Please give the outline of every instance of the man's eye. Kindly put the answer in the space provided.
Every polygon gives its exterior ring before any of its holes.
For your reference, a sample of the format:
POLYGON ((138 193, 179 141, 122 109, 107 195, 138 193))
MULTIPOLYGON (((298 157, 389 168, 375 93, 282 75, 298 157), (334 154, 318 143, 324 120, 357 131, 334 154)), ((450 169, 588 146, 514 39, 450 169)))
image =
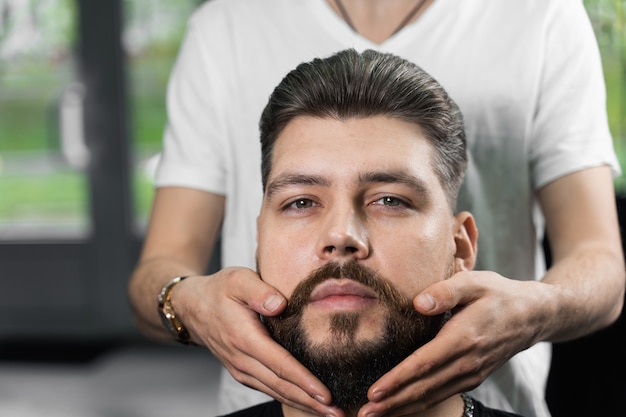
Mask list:
POLYGON ((312 200, 308 199, 299 199, 294 201, 288 206, 298 209, 302 209, 309 208, 313 206, 313 204, 312 200))
POLYGON ((389 196, 385 196, 375 201, 374 204, 382 205, 384 206, 393 207, 406 206, 407 204, 402 200, 398 198, 389 196))

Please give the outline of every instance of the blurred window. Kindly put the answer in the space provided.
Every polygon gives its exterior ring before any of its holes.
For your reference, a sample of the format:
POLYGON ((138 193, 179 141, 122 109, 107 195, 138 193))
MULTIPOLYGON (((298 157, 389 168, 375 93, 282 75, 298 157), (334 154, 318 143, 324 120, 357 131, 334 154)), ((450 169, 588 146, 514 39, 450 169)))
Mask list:
MULTIPOLYGON (((615 147, 623 170, 626 171, 626 24, 624 11, 626 4, 623 0, 585 0, 584 2, 594 28, 602 56, 607 92, 607 103, 610 127, 613 135, 615 147)), ((626 181, 623 175, 615 181, 616 191, 619 195, 626 196, 626 181)))
POLYGON ((76 7, 73 0, 0 0, 0 240, 57 237, 85 237, 89 231, 87 196, 87 180, 83 170, 87 162, 82 132, 82 90, 74 81, 76 77, 76 59, 74 53, 76 26, 76 7))

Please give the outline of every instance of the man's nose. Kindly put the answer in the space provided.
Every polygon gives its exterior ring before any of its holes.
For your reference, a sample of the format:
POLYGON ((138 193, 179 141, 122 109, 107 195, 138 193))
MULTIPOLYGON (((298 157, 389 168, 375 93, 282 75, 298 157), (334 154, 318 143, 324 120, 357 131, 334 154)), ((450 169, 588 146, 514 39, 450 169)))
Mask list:
POLYGON ((366 225, 364 220, 360 214, 354 209, 343 210, 337 209, 329 212, 325 220, 323 228, 319 231, 319 255, 321 259, 365 259, 369 254, 369 244, 366 225))

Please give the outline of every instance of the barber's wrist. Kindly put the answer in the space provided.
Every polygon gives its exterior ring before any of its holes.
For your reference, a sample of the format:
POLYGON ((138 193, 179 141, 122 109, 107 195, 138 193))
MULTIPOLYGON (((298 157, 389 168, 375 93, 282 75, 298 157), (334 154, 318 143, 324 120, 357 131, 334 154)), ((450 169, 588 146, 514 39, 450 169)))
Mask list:
POLYGON ((187 278, 187 276, 177 276, 164 285, 157 297, 158 311, 163 323, 163 325, 170 335, 178 342, 186 345, 195 344, 191 339, 191 335, 185 326, 180 317, 175 310, 172 301, 172 294, 175 287, 181 282, 187 278))

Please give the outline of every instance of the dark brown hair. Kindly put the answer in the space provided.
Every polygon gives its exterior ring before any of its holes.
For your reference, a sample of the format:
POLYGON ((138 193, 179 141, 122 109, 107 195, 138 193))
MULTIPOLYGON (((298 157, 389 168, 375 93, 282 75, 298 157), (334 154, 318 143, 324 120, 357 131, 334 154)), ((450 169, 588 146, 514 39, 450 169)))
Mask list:
POLYGON ((457 106, 438 82, 418 66, 395 55, 369 50, 359 53, 350 48, 323 59, 317 58, 310 62, 303 63, 286 75, 271 95, 260 120, 262 155, 262 178, 264 191, 271 168, 272 150, 277 137, 289 122, 299 116, 342 119, 370 117, 380 115, 396 118, 419 125, 435 150, 434 169, 453 209, 456 205, 456 199, 463 177, 467 163, 465 136, 462 116, 457 106))

